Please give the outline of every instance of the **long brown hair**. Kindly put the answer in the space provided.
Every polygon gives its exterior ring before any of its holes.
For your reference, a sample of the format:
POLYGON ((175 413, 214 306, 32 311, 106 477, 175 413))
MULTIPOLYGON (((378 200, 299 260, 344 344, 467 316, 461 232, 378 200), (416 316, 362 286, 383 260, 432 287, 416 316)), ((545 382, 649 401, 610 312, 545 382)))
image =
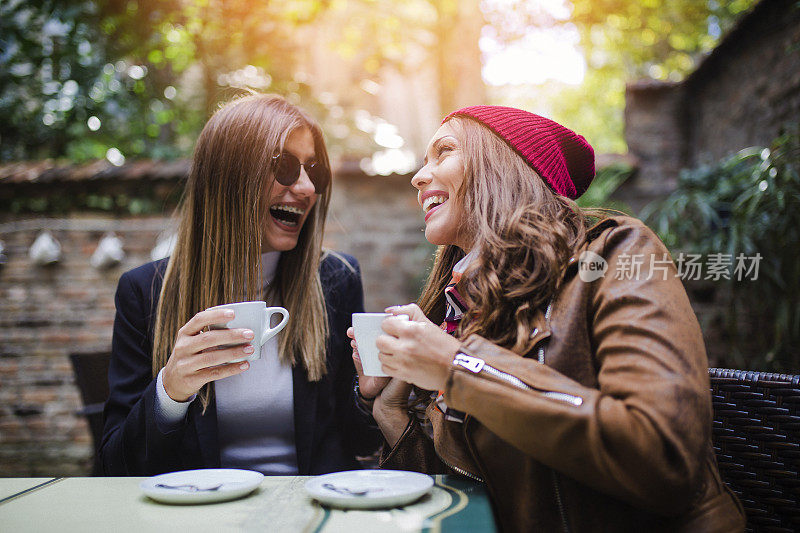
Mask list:
MULTIPOLYGON (((575 202, 552 192, 532 168, 501 139, 479 123, 468 118, 455 117, 448 121, 461 148, 464 164, 464 180, 453 201, 463 209, 463 234, 473 236, 478 255, 459 282, 458 289, 468 308, 455 335, 461 339, 476 333, 519 354, 526 354, 530 349, 530 338, 537 309, 544 308, 557 291, 560 279, 570 257, 584 241, 591 220, 604 216, 602 212, 582 210, 575 202)), ((444 319, 445 307, 443 292, 451 277, 453 265, 466 254, 453 244, 438 247, 433 267, 418 302, 419 306, 430 319, 438 323, 444 319)))
MULTIPOLYGON (((262 299, 261 243, 264 238, 263 224, 268 208, 266 202, 274 182, 272 174, 272 155, 281 151, 288 135, 298 127, 307 127, 312 132, 317 160, 330 168, 321 129, 311 117, 279 96, 258 94, 238 98, 221 107, 207 122, 196 143, 190 172, 179 210, 180 219, 176 244, 165 271, 155 322, 152 372, 155 377, 171 355, 178 330, 196 313, 212 306, 238 301, 262 299)), ((275 279, 270 288, 292 317, 279 336, 279 354, 283 362, 303 365, 310 381, 317 381, 326 373, 327 316, 319 274, 321 243, 330 197, 330 183, 314 205, 301 231, 296 248, 281 253, 275 279)), ((212 388, 208 384, 199 392, 204 408, 208 405, 212 388)))

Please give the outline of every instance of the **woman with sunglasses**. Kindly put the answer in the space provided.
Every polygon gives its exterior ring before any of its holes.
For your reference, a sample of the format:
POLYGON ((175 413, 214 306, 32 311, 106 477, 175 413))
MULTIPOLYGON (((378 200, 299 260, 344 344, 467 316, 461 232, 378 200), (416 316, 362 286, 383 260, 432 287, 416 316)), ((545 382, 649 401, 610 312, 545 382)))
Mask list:
POLYGON ((422 169, 412 179, 425 219, 425 237, 440 249, 418 304, 388 308, 390 313, 409 315, 410 322, 387 318, 377 342, 384 371, 394 379, 360 377, 361 398, 373 399, 373 413, 386 438, 380 466, 461 475, 485 481, 502 531, 691 531, 718 532, 741 531, 745 525, 740 505, 719 477, 711 441, 711 401, 707 362, 700 327, 666 248, 652 232, 636 219, 583 210, 574 203, 594 178, 594 152, 584 138, 550 120, 522 110, 488 105, 460 109, 447 117, 428 145, 422 169), (410 384, 414 384, 426 410, 409 415, 410 384))
POLYGON ((354 258, 322 250, 321 244, 331 189, 329 162, 320 127, 308 114, 276 95, 251 95, 232 101, 213 114, 198 138, 181 206, 177 241, 171 256, 125 273, 119 281, 109 374, 110 396, 106 404, 104 434, 99 454, 105 475, 148 475, 177 470, 218 467, 252 469, 267 474, 317 474, 359 467, 355 457, 375 451, 380 437, 357 406, 353 396, 354 369, 345 332, 353 312, 364 311, 360 272, 354 258), (261 359, 234 363, 252 354, 253 331, 237 329, 209 330, 210 325, 230 321, 225 309, 208 309, 222 304, 254 300, 285 307, 291 316, 285 329, 261 348, 261 359))

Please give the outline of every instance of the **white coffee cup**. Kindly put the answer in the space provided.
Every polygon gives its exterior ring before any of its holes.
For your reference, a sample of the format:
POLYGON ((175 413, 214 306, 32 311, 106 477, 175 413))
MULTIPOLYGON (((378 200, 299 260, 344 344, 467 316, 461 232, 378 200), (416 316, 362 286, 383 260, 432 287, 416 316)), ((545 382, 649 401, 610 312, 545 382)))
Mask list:
POLYGON ((254 353, 249 356, 230 362, 253 361, 261 358, 260 348, 271 338, 281 331, 287 324, 289 317, 289 311, 282 307, 267 307, 265 301, 254 301, 250 302, 240 302, 215 306, 209 309, 230 309, 234 311, 235 315, 233 319, 225 323, 213 324, 209 329, 227 329, 242 328, 249 329, 254 332, 254 339, 248 343, 254 348, 254 353), (277 326, 270 327, 271 319, 274 314, 282 314, 282 320, 277 326))
MULTIPOLYGON (((379 351, 376 345, 376 340, 378 336, 385 333, 381 327, 383 320, 394 315, 387 313, 352 313, 352 320, 355 339, 358 347, 358 351, 362 366, 364 375, 371 376, 387 377, 388 375, 383 372, 381 363, 378 356, 379 351)), ((396 318, 403 320, 409 320, 408 315, 397 315, 396 318)))

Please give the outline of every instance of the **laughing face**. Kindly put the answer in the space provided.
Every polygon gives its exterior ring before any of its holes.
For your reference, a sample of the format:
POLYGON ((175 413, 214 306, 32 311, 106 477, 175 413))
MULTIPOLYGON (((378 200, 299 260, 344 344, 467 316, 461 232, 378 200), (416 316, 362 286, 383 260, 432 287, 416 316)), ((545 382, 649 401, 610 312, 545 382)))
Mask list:
MULTIPOLYGON (((264 233, 261 249, 262 253, 274 251, 287 251, 295 248, 301 230, 311 210, 318 198, 314 185, 307 174, 305 168, 301 168, 298 180, 289 186, 284 186, 274 181, 267 192, 269 196, 267 200, 268 210, 265 222, 264 233)), ((316 157, 314 139, 309 128, 305 127, 299 127, 291 132, 286 139, 283 150, 295 156, 301 163, 305 164, 314 161, 316 157)))
POLYGON ((424 213, 426 226, 425 235, 429 242, 436 245, 455 245, 466 251, 471 250, 471 241, 463 232, 463 210, 457 203, 456 194, 464 182, 464 162, 460 145, 449 123, 445 123, 434 134, 427 148, 423 166, 411 180, 412 185, 418 189, 418 201, 424 213))

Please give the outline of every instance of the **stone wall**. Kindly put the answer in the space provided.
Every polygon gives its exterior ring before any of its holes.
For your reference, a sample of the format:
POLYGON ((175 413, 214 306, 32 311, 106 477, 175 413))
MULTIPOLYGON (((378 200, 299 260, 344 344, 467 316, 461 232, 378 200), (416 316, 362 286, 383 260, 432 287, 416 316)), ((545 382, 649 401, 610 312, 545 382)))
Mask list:
POLYGON ((114 314, 113 295, 119 275, 125 270, 145 261, 164 223, 162 218, 126 220, 82 217, 69 219, 37 218, 3 223, 0 239, 5 243, 8 262, 0 270, 0 476, 27 475, 77 475, 87 473, 91 452, 91 441, 85 421, 73 413, 80 407, 80 398, 74 382, 68 356, 72 352, 103 350, 109 347, 114 314), (89 259, 98 241, 107 230, 112 230, 125 240, 127 259, 117 268, 101 272, 89 266, 89 259), (28 258, 28 248, 42 229, 48 229, 62 245, 63 257, 60 263, 45 267, 33 266, 28 258))
POLYGON ((793 0, 768 0, 762 2, 730 35, 686 82, 687 160, 688 167, 718 160, 748 146, 769 144, 787 123, 800 122, 800 6, 793 0))
POLYGON ((749 146, 766 146, 781 133, 785 125, 800 122, 800 9, 793 0, 764 0, 745 16, 690 76, 683 83, 641 81, 629 84, 626 91, 625 136, 630 153, 638 162, 639 170, 636 176, 622 186, 617 196, 624 200, 631 199, 630 205, 637 211, 647 202, 673 190, 680 170, 716 161, 749 146))
MULTIPOLYGON (((637 212, 651 201, 660 198, 674 190, 680 170, 714 162, 750 146, 765 146, 782 133, 784 126, 800 123, 800 7, 794 0, 763 0, 745 15, 716 48, 684 82, 677 83, 648 80, 629 84, 626 91, 625 134, 630 156, 636 160, 638 172, 615 193, 615 197, 627 203, 637 212)), ((728 341, 724 336, 723 312, 730 303, 728 295, 708 283, 687 283, 686 288, 702 327, 711 364, 730 358, 724 351, 728 341)))
MULTIPOLYGON (((0 268, 0 476, 87 475, 91 467, 91 440, 85 420, 74 413, 81 405, 68 357, 70 353, 109 349, 114 315, 113 298, 117 280, 124 271, 147 262, 159 235, 171 222, 164 216, 110 218, 78 214, 67 218, 4 217, 0 222, 0 239, 5 243, 8 262, 0 268), (88 263, 98 241, 109 230, 123 240, 127 256, 122 264, 109 270, 97 270, 88 263), (48 229, 62 245, 63 261, 48 267, 33 266, 28 257, 28 249, 40 230, 48 229)), ((334 187, 325 246, 354 255, 361 262, 367 310, 380 311, 387 305, 412 301, 417 294, 421 268, 434 249, 424 241, 422 217, 407 176, 369 177, 361 176, 340 177, 334 187)))
POLYGON ((681 85, 677 84, 654 82, 641 82, 627 86, 625 112, 626 136, 629 152, 636 160, 637 172, 616 191, 615 198, 624 202, 637 212, 649 202, 661 197, 675 188, 679 170, 683 167, 685 159, 685 133, 682 121, 683 93, 681 85))

